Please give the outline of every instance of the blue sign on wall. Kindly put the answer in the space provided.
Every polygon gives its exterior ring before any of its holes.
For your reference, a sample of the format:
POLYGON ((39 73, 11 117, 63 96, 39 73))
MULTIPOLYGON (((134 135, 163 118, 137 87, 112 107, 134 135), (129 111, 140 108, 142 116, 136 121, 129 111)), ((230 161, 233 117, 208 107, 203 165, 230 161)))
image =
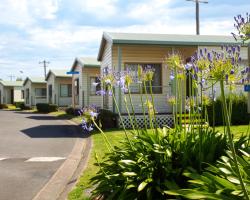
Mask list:
POLYGON ((244 91, 246 92, 250 92, 250 85, 244 85, 244 91))
POLYGON ((73 74, 71 75, 78 74, 80 73, 77 71, 69 71, 71 72, 67 72, 67 74, 73 74))

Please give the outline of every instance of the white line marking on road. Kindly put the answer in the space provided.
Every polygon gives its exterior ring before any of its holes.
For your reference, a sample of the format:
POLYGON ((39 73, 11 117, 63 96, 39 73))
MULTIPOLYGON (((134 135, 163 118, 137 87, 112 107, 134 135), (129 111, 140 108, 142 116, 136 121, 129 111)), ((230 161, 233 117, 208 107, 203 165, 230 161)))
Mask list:
POLYGON ((8 158, 0 158, 0 161, 2 161, 8 158))
POLYGON ((24 162, 51 162, 61 160, 67 159, 64 157, 33 157, 29 159, 24 162))

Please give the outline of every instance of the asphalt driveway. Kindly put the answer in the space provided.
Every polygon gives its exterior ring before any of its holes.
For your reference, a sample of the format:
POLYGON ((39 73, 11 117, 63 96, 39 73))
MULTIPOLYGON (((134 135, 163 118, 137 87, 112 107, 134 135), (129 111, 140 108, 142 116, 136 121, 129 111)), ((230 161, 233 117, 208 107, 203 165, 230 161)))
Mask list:
POLYGON ((76 138, 81 137, 81 134, 74 135, 73 126, 66 123, 65 121, 59 120, 51 116, 43 114, 36 114, 20 112, 6 111, 0 111, 0 199, 7 200, 29 200, 33 198, 48 181, 57 170, 71 152, 76 140, 76 138))

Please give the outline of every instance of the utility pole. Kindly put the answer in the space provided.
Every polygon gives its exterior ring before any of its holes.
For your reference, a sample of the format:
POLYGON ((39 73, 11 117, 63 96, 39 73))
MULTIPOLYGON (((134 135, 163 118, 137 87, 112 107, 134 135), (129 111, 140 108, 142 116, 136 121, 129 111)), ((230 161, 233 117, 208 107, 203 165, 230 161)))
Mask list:
POLYGON ((199 13, 199 4, 202 3, 207 4, 208 2, 209 1, 199 0, 187 0, 185 1, 190 1, 195 2, 196 6, 196 35, 200 35, 200 28, 199 13))
POLYGON ((11 75, 7 77, 10 77, 10 81, 14 81, 12 80, 16 77, 13 75, 11 75))
POLYGON ((47 64, 51 63, 45 60, 42 61, 40 61, 39 64, 43 64, 44 70, 44 74, 46 80, 46 75, 47 73, 46 72, 47 64))

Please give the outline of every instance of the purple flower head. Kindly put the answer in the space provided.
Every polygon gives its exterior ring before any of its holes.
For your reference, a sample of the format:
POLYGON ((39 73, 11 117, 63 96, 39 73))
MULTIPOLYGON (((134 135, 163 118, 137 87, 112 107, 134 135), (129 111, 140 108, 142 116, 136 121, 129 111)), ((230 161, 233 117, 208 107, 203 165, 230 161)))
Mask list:
POLYGON ((98 115, 98 113, 93 111, 90 111, 90 114, 92 118, 96 118, 98 115))
POLYGON ((170 80, 174 80, 175 77, 173 72, 171 70, 170 76, 170 80))
POLYGON ((90 133, 93 129, 93 125, 88 123, 88 121, 87 123, 85 119, 83 119, 81 125, 84 133, 90 133))
POLYGON ((225 76, 226 81, 227 80, 228 80, 229 75, 227 73, 225 76))
POLYGON ((200 56, 203 57, 203 52, 201 48, 200 51, 200 56))
POLYGON ((240 45, 236 45, 238 46, 236 47, 238 52, 240 52, 241 46, 240 45))
POLYGON ((246 67, 245 72, 248 73, 249 71, 249 67, 246 67))
POLYGON ((233 68, 230 72, 231 76, 232 75, 235 73, 233 68))
POLYGON ((231 62, 234 66, 235 62, 235 58, 233 56, 231 59, 231 62))
POLYGON ((81 116, 83 113, 84 112, 83 109, 78 109, 80 110, 77 110, 78 115, 81 116))
POLYGON ((233 55, 235 53, 236 49, 233 45, 231 48, 233 55))
POLYGON ((211 53, 208 53, 207 56, 208 59, 211 63, 212 59, 211 53))
POLYGON ((111 96, 112 96, 113 92, 112 94, 112 91, 108 91, 108 95, 111 96))
POLYGON ((104 96, 106 93, 106 91, 102 90, 100 90, 95 93, 98 95, 104 96))
POLYGON ((191 63, 187 63, 185 66, 186 71, 187 70, 190 70, 191 69, 193 65, 191 63))

